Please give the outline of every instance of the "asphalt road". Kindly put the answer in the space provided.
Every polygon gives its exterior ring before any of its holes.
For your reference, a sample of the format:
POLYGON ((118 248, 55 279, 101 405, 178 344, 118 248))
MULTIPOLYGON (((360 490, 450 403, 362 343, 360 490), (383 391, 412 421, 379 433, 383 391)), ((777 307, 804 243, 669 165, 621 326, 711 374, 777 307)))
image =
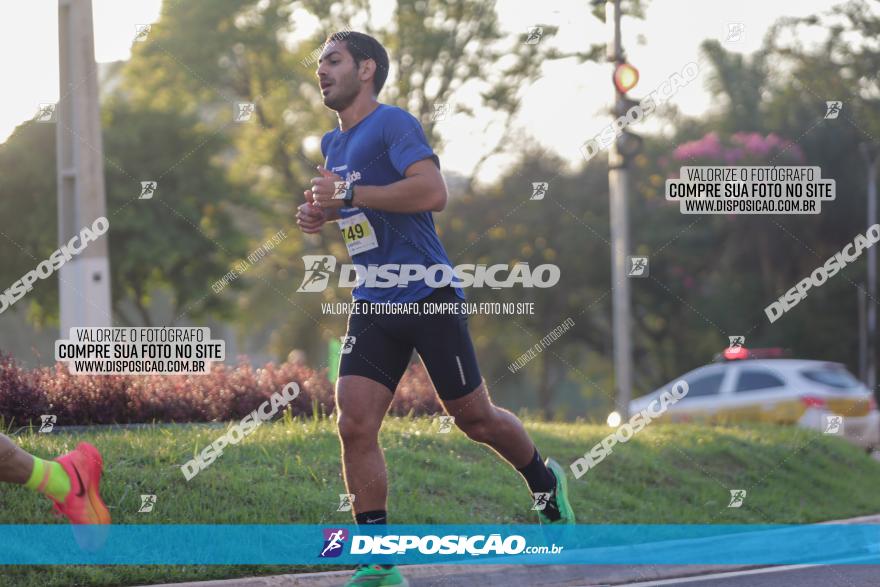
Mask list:
POLYGON ((731 573, 723 573, 702 577, 634 583, 627 583, 624 587, 645 587, 674 586, 679 585, 684 587, 880 587, 880 565, 846 564, 848 565, 778 567, 731 573))

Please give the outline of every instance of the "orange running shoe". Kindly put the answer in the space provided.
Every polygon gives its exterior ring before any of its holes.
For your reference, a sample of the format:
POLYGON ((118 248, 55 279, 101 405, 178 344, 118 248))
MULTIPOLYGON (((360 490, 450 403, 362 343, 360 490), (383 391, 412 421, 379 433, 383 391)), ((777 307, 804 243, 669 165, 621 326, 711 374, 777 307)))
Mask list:
POLYGON ((110 524, 111 520, 110 513, 100 496, 100 484, 103 468, 103 460, 99 451, 92 444, 82 442, 77 445, 75 450, 55 459, 70 477, 71 485, 71 490, 63 502, 52 499, 56 511, 67 517, 72 524, 110 524))

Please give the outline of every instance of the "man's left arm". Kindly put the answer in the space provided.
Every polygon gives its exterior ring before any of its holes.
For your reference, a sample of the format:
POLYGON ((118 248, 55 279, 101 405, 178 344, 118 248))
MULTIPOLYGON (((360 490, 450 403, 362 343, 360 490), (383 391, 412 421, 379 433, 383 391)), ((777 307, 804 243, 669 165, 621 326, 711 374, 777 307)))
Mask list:
MULTIPOLYGON (((432 157, 413 162, 406 169, 402 180, 383 186, 373 186, 354 184, 352 206, 396 213, 440 212, 444 209, 447 199, 447 190, 444 179, 432 157)), ((344 200, 331 198, 335 192, 335 184, 343 178, 320 167, 321 177, 312 178, 313 191, 316 203, 323 208, 341 208, 344 200)))
POLYGON ((383 186, 353 185, 353 206, 398 213, 438 212, 444 209, 447 199, 447 191, 444 179, 437 166, 430 157, 411 164, 406 170, 402 180, 383 186))

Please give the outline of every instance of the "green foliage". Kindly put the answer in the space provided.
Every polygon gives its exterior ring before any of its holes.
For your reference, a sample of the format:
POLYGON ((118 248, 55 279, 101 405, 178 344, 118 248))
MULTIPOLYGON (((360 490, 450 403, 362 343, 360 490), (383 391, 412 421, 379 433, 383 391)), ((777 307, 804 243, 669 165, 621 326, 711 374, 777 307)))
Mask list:
MULTIPOLYGON (((436 223, 453 265, 464 263, 483 264, 503 264, 528 263, 533 270, 544 263, 560 265, 561 277, 558 285, 549 288, 509 289, 472 288, 466 292, 469 302, 534 302, 534 315, 511 316, 475 315, 468 319, 484 375, 489 383, 498 382, 492 393, 510 406, 534 406, 531 390, 543 416, 552 417, 557 389, 567 377, 576 382, 589 404, 611 405, 610 387, 600 367, 582 360, 589 349, 601 349, 605 345, 609 291, 607 169, 602 165, 591 166, 575 176, 565 172, 561 160, 529 150, 497 186, 475 194, 465 194, 452 202, 436 223), (576 326, 513 376, 507 366, 569 317, 576 326), (543 200, 530 200, 533 182, 549 181, 549 190, 543 200)), ((574 395, 576 413, 582 413, 587 406, 574 395)))
MULTIPOLYGON (((654 424, 625 445, 617 445, 612 455, 581 479, 568 481, 571 501, 579 520, 596 524, 802 524, 876 513, 880 507, 880 493, 870 490, 880 482, 880 464, 841 439, 798 428, 765 426, 728 428, 654 424), (729 488, 744 487, 749 492, 741 508, 728 509, 729 488)), ((199 426, 151 426, 135 430, 94 430, 83 436, 63 433, 31 434, 17 438, 25 450, 46 457, 68 450, 82 439, 101 449, 107 467, 101 490, 117 524, 304 524, 351 523, 351 512, 337 512, 338 494, 345 492, 340 472, 339 442, 334 420, 302 417, 264 424, 188 483, 183 483, 179 465, 198 449, 212 442, 226 428, 199 426), (140 494, 156 494, 157 503, 151 514, 139 514, 140 494)), ((396 524, 535 524, 527 487, 518 473, 486 447, 473 442, 458 430, 439 435, 432 419, 386 418, 380 437, 392 476, 388 502, 396 524)), ((0 585, 138 585, 159 580, 169 582, 200 578, 291 572, 292 568, 199 567, 23 567, 5 568, 0 585)), ((604 425, 525 423, 541 452, 566 465, 581 456, 609 432, 604 425)), ((17 505, 13 508, 0 508, 0 524, 47 523, 51 508, 46 498, 17 486, 0 487, 0 499, 17 505)))
MULTIPOLYGON (((56 173, 55 125, 29 121, 19 126, 0 148, 0 242, 4 251, 0 258, 0 290, 4 290, 48 257, 58 247, 56 173)), ((56 315, 59 302, 57 276, 50 279, 38 281, 28 296, 18 301, 10 312, 26 306, 29 318, 37 324, 46 324, 56 315)))
MULTIPOLYGON (((251 233, 271 234, 283 227, 291 234, 282 247, 245 277, 246 291, 239 299, 242 330, 268 336, 272 351, 283 357, 292 346, 323 358, 326 339, 343 333, 345 320, 319 316, 319 302, 348 299, 348 291, 327 290, 322 296, 292 296, 302 276, 302 253, 327 252, 348 258, 335 232, 328 228, 323 236, 306 238, 297 231, 292 220, 321 156, 315 145, 322 134, 336 125, 335 118, 323 105, 317 88, 313 55, 329 32, 351 28, 372 34, 387 46, 393 71, 379 100, 404 107, 421 119, 433 148, 442 149, 442 137, 433 116, 435 103, 450 103, 452 113, 470 116, 480 126, 488 111, 506 125, 519 109, 521 90, 538 78, 544 61, 572 56, 584 60, 596 57, 591 54, 561 55, 548 41, 526 46, 520 36, 501 35, 494 3, 481 1, 399 0, 388 23, 376 28, 369 2, 331 3, 304 1, 299 6, 323 24, 313 37, 296 44, 287 41, 299 26, 300 15, 286 2, 226 0, 203 5, 174 2, 165 3, 160 21, 153 26, 148 41, 138 45, 124 72, 124 87, 135 107, 196 113, 218 132, 230 138, 229 177, 238 184, 249 186, 264 208, 261 215, 247 217, 251 233), (232 106, 237 101, 256 103, 255 121, 250 124, 231 124, 232 106), (456 92, 466 84, 477 84, 479 99, 472 103, 456 103, 456 92), (279 324, 278 313, 285 313, 285 320, 279 324)), ((551 38, 556 27, 544 26, 544 37, 551 38)), ((509 146, 503 137, 492 153, 509 146)))
MULTIPOLYGON (((393 72, 380 98, 419 115, 442 160, 442 126, 432 119, 435 103, 449 103, 453 114, 472 118, 476 135, 500 120, 506 127, 519 108, 520 91, 534 81, 549 58, 603 59, 601 44, 569 56, 552 49, 553 26, 543 27, 549 41, 526 46, 520 37, 501 34, 495 3, 479 1, 399 0, 386 23, 373 18, 371 2, 219 0, 210 2, 167 2, 146 43, 136 43, 115 98, 104 105, 106 167, 111 228, 114 304, 132 300, 144 320, 155 291, 171 291, 177 317, 227 316, 246 333, 259 335, 279 358, 295 347, 309 352, 311 365, 321 366, 328 338, 343 334, 346 318, 321 316, 319 303, 348 299, 348 292, 330 288, 321 295, 295 295, 303 273, 301 254, 321 252, 348 258, 335 230, 309 238, 296 231, 293 217, 321 157, 316 140, 336 122, 321 102, 310 57, 329 32, 350 28, 371 33, 388 46, 393 72), (210 285, 268 236, 281 230, 289 235, 275 250, 217 296, 210 285), (255 102, 255 120, 244 125, 232 122, 234 103, 255 102), (155 200, 135 200, 139 180, 160 179, 155 200), (311 38, 293 41, 310 16, 322 24, 311 38), (459 101, 467 84, 478 89, 472 102, 459 101)), ((872 41, 880 31, 880 20, 865 0, 850 0, 825 14, 803 19, 782 19, 768 34, 763 47, 751 56, 726 51, 717 41, 703 44, 714 107, 698 119, 665 108, 671 134, 647 137, 644 152, 634 161, 630 210, 632 253, 651 257, 650 278, 630 281, 633 294, 637 396, 709 360, 733 334, 747 335, 747 346, 785 346, 798 356, 842 361, 854 370, 857 345, 856 287, 865 274, 865 259, 845 269, 777 322, 769 325, 762 309, 865 229, 865 169, 857 145, 880 135, 880 51, 872 41), (663 199, 664 180, 682 163, 672 157, 677 146, 714 132, 725 139, 744 130, 796 141, 807 161, 837 182, 837 197, 817 216, 683 216, 663 199), (823 120, 826 99, 845 103, 839 120, 823 120)), ((559 286, 549 290, 469 291, 471 301, 535 301, 537 315, 505 318, 473 316, 471 326, 486 379, 508 405, 537 409, 543 415, 604 415, 611 399, 610 260, 605 162, 601 156, 573 173, 560 160, 528 149, 525 140, 509 133, 474 166, 472 176, 452 185, 453 199, 436 221, 453 263, 558 263, 563 276, 559 286), (569 316, 577 327, 514 376, 506 367, 569 316), (496 185, 478 189, 472 184, 486 158, 503 151, 517 154, 515 164, 496 185), (544 201, 529 201, 531 181, 552 181, 544 201)), ((0 258, 0 278, 10 284, 55 248, 54 126, 27 123, 0 147, 0 237, 11 249, 28 251, 0 258)), ((23 302, 36 322, 52 319, 58 289, 49 279, 23 302)), ((643 2, 623 2, 625 14, 642 17, 643 2)), ((596 3, 593 14, 604 19, 604 3, 596 3)))
MULTIPOLYGON (((187 316, 228 315, 232 306, 211 294, 211 284, 225 274, 233 262, 247 252, 246 244, 231 218, 235 208, 248 203, 247 191, 228 183, 215 160, 224 149, 223 137, 207 131, 194 116, 181 115, 174 111, 136 110, 118 96, 105 105, 103 114, 105 168, 113 304, 116 317, 124 323, 152 324, 149 305, 157 290, 167 290, 171 296, 173 318, 186 309, 187 316), (138 200, 142 180, 157 180, 159 187, 153 200, 138 200), (138 317, 126 315, 124 307, 129 302, 138 310, 138 317)), ((12 254, 3 255, 0 276, 4 284, 10 284, 50 255, 58 247, 55 154, 55 125, 30 122, 20 126, 0 148, 0 167, 4 180, 0 185, 0 217, 5 241, 12 254)), ((37 324, 57 323, 58 297, 57 274, 40 282, 20 303, 28 306, 30 319, 37 324)))
MULTIPOLYGON (((631 280, 635 343, 635 395, 647 392, 708 361, 727 344, 728 335, 746 335, 746 346, 783 346, 799 357, 839 361, 857 371, 857 289, 865 277, 865 258, 849 266, 772 325, 762 310, 865 229, 866 171, 857 146, 880 134, 878 71, 880 56, 873 45, 843 42, 857 29, 867 38, 880 24, 862 2, 853 2, 831 16, 779 24, 779 28, 818 27, 828 31, 828 42, 817 47, 781 46, 780 39, 799 38, 776 29, 763 49, 750 57, 728 52, 714 41, 702 46, 709 63, 704 75, 717 107, 701 118, 686 118, 667 108, 666 115, 676 129, 671 137, 649 136, 633 167, 630 212, 631 253, 650 256, 650 278, 631 280), (726 138, 743 131, 777 135, 795 142, 804 154, 804 164, 821 166, 823 176, 837 181, 837 201, 827 203, 819 216, 685 216, 663 198, 664 183, 684 162, 672 158, 677 146, 712 132, 726 138), (842 99, 845 113, 837 120, 824 120, 825 100, 842 99)), ((544 416, 564 407, 569 415, 590 410, 591 417, 601 417, 609 410, 613 388, 607 377, 611 355, 610 246, 608 240, 607 186, 603 158, 597 156, 583 171, 569 176, 548 156, 525 153, 498 186, 476 196, 467 195, 450 206, 451 217, 438 221, 454 262, 458 242, 476 243, 467 250, 468 262, 528 260, 534 265, 552 254, 563 275, 559 288, 525 293, 526 299, 541 299, 537 319, 475 318, 472 322, 487 381, 498 381, 496 394, 514 405, 535 406, 525 398, 535 390, 544 416), (513 376, 504 368, 570 314, 575 318, 576 328, 513 376), (529 182, 554 177, 545 201, 527 202, 529 182)), ((792 164, 789 153, 773 154, 748 164, 792 164)), ((473 297, 503 299, 512 292, 473 291, 473 297)))
POLYGON ((226 274, 233 262, 247 254, 246 240, 232 222, 237 207, 248 202, 245 189, 228 183, 215 161, 225 147, 224 138, 203 128, 194 116, 168 111, 135 109, 121 100, 113 100, 104 107, 105 145, 108 207, 111 224, 110 240, 113 298, 131 300, 140 312, 137 320, 150 324, 149 304, 157 290, 168 289, 171 295, 173 318, 184 312, 190 319, 208 315, 229 315, 231 307, 224 299, 213 295, 211 285, 226 274), (138 200, 142 180, 157 180, 158 188, 152 199, 138 200))

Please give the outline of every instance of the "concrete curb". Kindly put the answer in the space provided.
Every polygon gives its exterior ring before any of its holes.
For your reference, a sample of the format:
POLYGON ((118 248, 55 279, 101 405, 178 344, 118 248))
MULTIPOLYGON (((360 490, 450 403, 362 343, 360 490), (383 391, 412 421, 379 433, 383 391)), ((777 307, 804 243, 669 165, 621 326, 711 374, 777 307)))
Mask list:
MULTIPOLYGON (((492 587, 558 587, 580 585, 611 585, 641 581, 681 578, 712 573, 759 568, 759 565, 641 565, 635 566, 611 565, 410 565, 405 567, 405 575, 411 587, 454 587, 476 585, 492 587)), ((351 577, 352 570, 296 574, 156 585, 151 587, 340 587, 351 577)), ((880 524, 880 514, 825 522, 819 524, 880 524)))
MULTIPOLYGON (((402 567, 410 587, 453 587, 477 585, 491 587, 531 587, 595 586, 684 577, 717 572, 754 568, 750 566, 663 566, 641 567, 624 566, 530 565, 526 566, 500 565, 414 565, 402 567)), ((340 587, 353 575, 351 570, 291 575, 284 575, 199 582, 192 582, 150 586, 152 587, 340 587)))

